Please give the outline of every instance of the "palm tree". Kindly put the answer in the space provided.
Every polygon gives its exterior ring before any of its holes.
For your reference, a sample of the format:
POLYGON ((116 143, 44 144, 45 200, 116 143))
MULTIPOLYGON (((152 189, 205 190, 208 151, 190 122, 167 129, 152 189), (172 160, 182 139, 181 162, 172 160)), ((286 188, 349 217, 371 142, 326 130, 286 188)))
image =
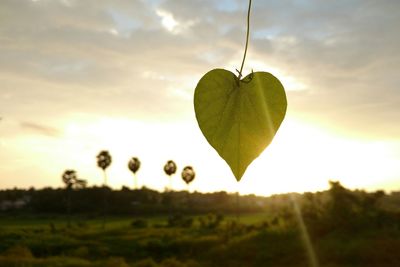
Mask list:
POLYGON ((104 176, 104 184, 103 203, 103 218, 102 227, 104 230, 105 226, 106 215, 107 205, 107 195, 106 197, 107 191, 107 187, 106 189, 107 183, 107 179, 106 168, 111 164, 112 160, 111 156, 108 151, 104 150, 97 155, 97 165, 103 170, 104 176))
POLYGON ((188 190, 189 193, 189 184, 194 180, 195 176, 195 172, 192 166, 186 166, 182 171, 181 176, 184 181, 187 184, 188 190))
POLYGON ((111 156, 108 151, 104 150, 97 155, 97 163, 98 167, 99 167, 103 170, 104 174, 104 184, 106 187, 107 183, 107 178, 106 171, 105 171, 107 167, 111 164, 112 160, 111 156))
POLYGON ((177 167, 174 161, 170 160, 165 164, 164 168, 164 172, 169 176, 170 184, 170 189, 172 192, 172 175, 176 173, 177 167))
POLYGON ((138 171, 141 165, 141 164, 140 160, 136 157, 132 157, 128 163, 128 166, 129 170, 133 172, 134 176, 134 183, 135 189, 138 189, 137 180, 136 172, 138 171))
POLYGON ((192 166, 187 166, 185 167, 184 167, 181 173, 181 176, 183 180, 186 184, 187 185, 186 204, 188 210, 190 210, 190 199, 189 184, 194 180, 195 176, 195 172, 192 166))

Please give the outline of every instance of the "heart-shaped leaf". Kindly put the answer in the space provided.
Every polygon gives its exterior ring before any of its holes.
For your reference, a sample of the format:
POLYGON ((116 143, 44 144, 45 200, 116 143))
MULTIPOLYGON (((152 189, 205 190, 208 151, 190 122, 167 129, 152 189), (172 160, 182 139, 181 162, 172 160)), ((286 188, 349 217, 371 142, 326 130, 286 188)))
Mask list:
POLYGON ((255 72, 240 80, 231 72, 223 69, 214 69, 203 76, 196 87, 194 97, 194 105, 197 121, 202 132, 211 145, 228 164, 236 178, 239 182, 250 163, 261 154, 261 153, 271 142, 282 122, 286 113, 287 105, 286 95, 283 87, 279 80, 271 74, 266 72, 255 72))

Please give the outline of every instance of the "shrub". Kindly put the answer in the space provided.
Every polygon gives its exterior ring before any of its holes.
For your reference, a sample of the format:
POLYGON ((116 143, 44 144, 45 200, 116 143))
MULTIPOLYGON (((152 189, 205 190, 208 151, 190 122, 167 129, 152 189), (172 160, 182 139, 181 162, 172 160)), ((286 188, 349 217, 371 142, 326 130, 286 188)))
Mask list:
POLYGON ((69 254, 74 257, 82 258, 86 258, 89 254, 89 249, 85 246, 81 246, 71 251, 69 254))
POLYGON ((11 247, 4 252, 3 255, 9 258, 24 259, 29 259, 33 258, 33 255, 31 251, 28 247, 21 245, 18 245, 11 247))
POLYGON ((180 227, 189 228, 191 227, 193 223, 193 219, 188 217, 186 217, 180 214, 179 214, 169 217, 168 222, 168 226, 171 227, 180 227))
POLYGON ((133 221, 132 220, 131 226, 134 228, 147 228, 148 226, 148 222, 146 220, 142 219, 137 219, 133 221))
POLYGON ((104 266, 105 267, 128 267, 130 266, 126 263, 124 258, 116 257, 112 257, 107 260, 104 266))
POLYGON ((147 258, 149 259, 145 259, 135 263, 131 266, 135 267, 155 267, 160 266, 151 258, 147 258))
POLYGON ((219 214, 215 215, 216 214, 208 214, 207 216, 198 218, 200 225, 201 228, 206 229, 215 229, 219 227, 224 219, 223 215, 219 214))
POLYGON ((161 266, 164 267, 185 267, 185 263, 184 265, 183 263, 179 261, 174 258, 170 258, 168 259, 167 259, 161 262, 161 266))

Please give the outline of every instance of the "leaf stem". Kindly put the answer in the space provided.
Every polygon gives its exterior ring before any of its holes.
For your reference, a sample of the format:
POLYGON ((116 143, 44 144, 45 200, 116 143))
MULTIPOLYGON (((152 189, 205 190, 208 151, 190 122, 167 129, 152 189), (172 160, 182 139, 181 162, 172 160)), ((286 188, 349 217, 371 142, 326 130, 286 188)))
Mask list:
POLYGON ((247 17, 247 29, 246 38, 245 49, 243 59, 242 61, 240 70, 238 76, 238 77, 239 82, 242 76, 242 74, 244 63, 246 58, 248 45, 249 38, 250 26, 250 18, 251 8, 252 0, 249 0, 249 3, 247 17))

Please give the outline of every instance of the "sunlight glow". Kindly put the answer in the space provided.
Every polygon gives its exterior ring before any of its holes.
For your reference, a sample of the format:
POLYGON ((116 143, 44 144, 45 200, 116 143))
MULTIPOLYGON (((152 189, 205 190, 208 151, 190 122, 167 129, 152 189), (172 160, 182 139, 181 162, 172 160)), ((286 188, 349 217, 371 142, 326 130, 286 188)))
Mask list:
POLYGON ((169 33, 174 34, 179 34, 183 33, 187 30, 197 22, 196 20, 192 20, 180 21, 176 20, 176 19, 173 14, 167 11, 159 9, 156 9, 156 13, 161 19, 161 24, 169 33))
MULTIPOLYGON (((307 85, 302 81, 297 78, 290 75, 285 71, 268 65, 260 61, 249 58, 246 62, 246 66, 249 66, 244 68, 243 73, 245 76, 253 71, 263 71, 268 72, 272 74, 276 77, 279 77, 279 79, 283 85, 286 91, 298 91, 307 89, 307 85)), ((234 66, 238 63, 231 61, 228 66, 234 66)))
MULTIPOLYGON (((137 121, 110 117, 101 119, 80 114, 76 114, 60 122, 60 128, 64 128, 61 138, 34 137, 25 135, 17 136, 2 148, 6 152, 9 145, 17 148, 11 156, 19 161, 14 164, 19 169, 3 168, 4 175, 32 176, 31 185, 62 186, 60 176, 65 169, 76 169, 80 178, 88 180, 89 185, 101 185, 103 181, 103 174, 96 164, 96 155, 102 150, 108 150, 114 160, 107 170, 110 187, 119 188, 124 185, 132 188, 134 184, 133 176, 126 166, 130 157, 138 157, 143 164, 137 174, 139 187, 144 186, 158 190, 163 190, 169 186, 169 180, 163 170, 164 163, 172 158, 177 164, 179 169, 172 179, 173 190, 183 190, 187 188, 179 175, 185 165, 191 165, 195 169, 196 177, 190 189, 206 192, 217 191, 240 192, 244 194, 254 193, 260 195, 267 195, 288 192, 298 192, 324 190, 328 188, 328 180, 338 180, 348 188, 382 188, 383 184, 392 186, 400 167, 388 143, 353 140, 318 127, 312 124, 289 117, 285 119, 275 138, 268 148, 250 165, 240 183, 237 183, 228 166, 207 142, 200 131, 195 120, 191 118, 183 121, 153 122, 137 121), (52 177, 51 181, 42 177, 52 177), (385 182, 382 177, 389 180, 385 182)), ((12 183, 18 186, 18 181, 3 181, 12 183)))
MULTIPOLYGON (((390 152, 386 144, 350 140, 327 131, 287 117, 282 125, 274 141, 249 167, 240 184, 240 192, 245 193, 254 193, 265 195, 281 192, 322 190, 327 188, 329 179, 337 179, 341 181, 347 186, 353 187, 362 186, 373 186, 382 172, 389 176, 396 168, 395 162, 390 161, 390 152)), ((232 192, 237 191, 237 183, 227 165, 209 145, 201 134, 195 122, 191 123, 183 122, 178 123, 152 124, 110 118, 91 123, 84 122, 79 126, 71 124, 66 128, 66 135, 70 141, 71 152, 82 149, 82 145, 74 140, 85 140, 89 143, 86 147, 82 157, 76 160, 88 163, 87 173, 93 166, 93 156, 101 149, 109 149, 115 160, 110 169, 110 174, 113 185, 118 186, 125 184, 132 185, 132 177, 126 167, 126 160, 133 156, 137 156, 142 159, 143 168, 138 172, 139 184, 158 189, 162 189, 168 185, 168 180, 161 168, 167 160, 172 159, 177 162, 179 171, 185 165, 194 165, 197 175, 192 188, 198 190, 205 191, 226 190, 232 192)), ((184 189, 185 187, 178 174, 174 181, 174 189, 184 189)), ((97 184, 102 181, 100 176, 97 180, 97 184)))
POLYGON ((316 255, 314 247, 310 238, 310 236, 306 225, 304 221, 303 215, 298 202, 295 197, 291 193, 290 197, 293 207, 296 219, 301 233, 303 244, 307 253, 308 258, 310 266, 313 267, 319 267, 318 259, 316 255))
POLYGON ((179 24, 174 18, 172 14, 168 12, 161 10, 156 10, 156 14, 161 17, 161 22, 164 28, 168 30, 170 32, 174 32, 177 28, 179 24))
POLYGON ((248 179, 258 180, 258 188, 252 188, 263 194, 270 194, 276 192, 289 192, 294 191, 298 192, 322 190, 327 188, 329 179, 339 180, 345 185, 351 187, 377 187, 381 176, 389 177, 397 172, 398 167, 395 161, 390 158, 390 146, 384 143, 375 143, 349 139, 293 119, 287 118, 283 123, 273 142, 250 167, 245 175, 243 183, 244 187, 248 186, 248 179))

